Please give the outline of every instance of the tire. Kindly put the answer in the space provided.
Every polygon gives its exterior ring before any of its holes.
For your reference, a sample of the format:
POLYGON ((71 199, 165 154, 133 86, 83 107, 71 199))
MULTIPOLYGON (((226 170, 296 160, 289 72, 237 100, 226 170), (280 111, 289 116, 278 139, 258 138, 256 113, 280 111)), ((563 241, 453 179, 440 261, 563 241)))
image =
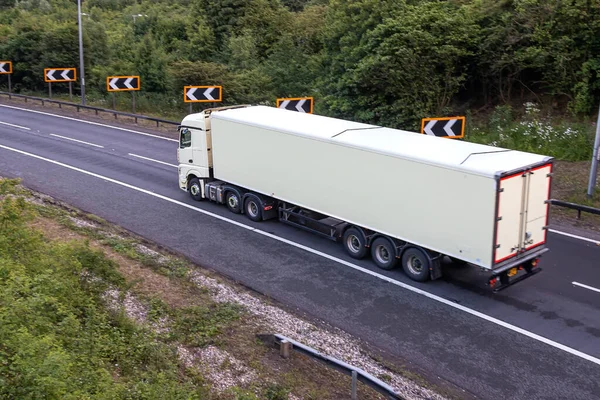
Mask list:
POLYGON ((398 259, 396 257, 396 249, 391 240, 385 237, 377 237, 371 245, 371 256, 375 264, 380 268, 386 270, 390 270, 396 267, 398 263, 398 259))
POLYGON ((343 244, 344 248, 350 257, 357 259, 361 259, 365 257, 368 253, 368 249, 366 246, 366 240, 364 236, 360 230, 354 227, 351 227, 344 232, 343 239, 343 244))
POLYGON ((257 197, 252 195, 248 197, 245 201, 245 213, 248 218, 253 221, 258 222, 262 221, 262 203, 257 197))
POLYGON ((232 191, 228 191, 226 195, 226 197, 225 202, 227 207, 232 213, 239 214, 241 213, 241 200, 236 192, 232 191))
POLYGON ((430 273, 431 261, 425 252, 418 248, 412 247, 404 250, 402 257, 402 266, 404 271, 408 277, 415 281, 424 282, 430 278, 430 273))
POLYGON ((195 177, 191 179, 190 180, 188 184, 188 192, 193 200, 197 201, 201 201, 202 199, 202 189, 201 184, 198 178, 195 177))

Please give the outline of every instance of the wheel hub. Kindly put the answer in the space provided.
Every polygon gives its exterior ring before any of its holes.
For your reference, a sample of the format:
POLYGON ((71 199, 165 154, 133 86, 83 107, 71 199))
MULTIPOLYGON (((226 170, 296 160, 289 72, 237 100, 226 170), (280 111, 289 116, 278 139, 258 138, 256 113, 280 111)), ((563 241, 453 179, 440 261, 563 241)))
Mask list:
POLYGON ((389 262, 390 256, 390 254, 387 248, 381 245, 377 247, 376 251, 376 255, 378 259, 381 263, 385 263, 389 262))
POLYGON ((257 216, 258 212, 258 208, 256 204, 252 200, 249 204, 249 211, 252 216, 257 216))
POLYGON ((354 253, 358 253, 360 250, 360 242, 357 236, 353 235, 349 235, 347 239, 347 245, 350 250, 354 253))
POLYGON ((408 261, 408 266, 412 273, 418 274, 421 273, 423 269, 423 265, 420 259, 414 256, 411 256, 408 261))

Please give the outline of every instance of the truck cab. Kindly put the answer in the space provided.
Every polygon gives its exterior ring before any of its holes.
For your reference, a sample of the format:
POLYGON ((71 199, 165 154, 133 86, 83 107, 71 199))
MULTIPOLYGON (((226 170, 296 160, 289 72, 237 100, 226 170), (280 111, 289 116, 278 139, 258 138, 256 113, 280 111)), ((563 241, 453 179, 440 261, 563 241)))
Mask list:
POLYGON ((212 163, 210 145, 211 147, 208 113, 204 112, 192 114, 185 117, 179 127, 179 143, 177 151, 179 186, 184 191, 192 191, 193 197, 203 197, 203 181, 211 177, 211 171, 212 163))
POLYGON ((223 110, 244 107, 248 105, 237 105, 206 109, 199 113, 188 114, 183 120, 181 124, 178 128, 179 134, 179 143, 177 152, 179 184, 179 188, 189 193, 196 201, 205 198, 205 183, 213 178, 212 142, 211 137, 210 116, 213 112, 217 112, 223 110))

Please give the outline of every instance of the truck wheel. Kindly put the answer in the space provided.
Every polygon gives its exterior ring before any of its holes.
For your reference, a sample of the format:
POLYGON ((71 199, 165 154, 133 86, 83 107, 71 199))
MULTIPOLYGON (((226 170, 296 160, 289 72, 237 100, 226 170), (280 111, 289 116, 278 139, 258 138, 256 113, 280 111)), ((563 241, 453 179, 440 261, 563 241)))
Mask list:
POLYGON ((386 270, 390 270, 396 267, 398 261, 396 257, 396 250, 391 240, 385 237, 379 237, 374 240, 371 246, 371 255, 373 260, 378 267, 386 270))
POLYGON ((413 280, 421 282, 427 281, 430 276, 430 260, 423 250, 413 247, 405 250, 402 256, 402 264, 404 272, 413 280))
POLYGON ((241 209, 240 200, 239 196, 234 192, 233 191, 229 191, 226 195, 226 204, 229 210, 234 213, 237 214, 241 213, 241 209))
POLYGON ((201 185, 199 179, 194 177, 195 178, 190 179, 189 183, 188 184, 188 191, 190 195, 195 201, 199 201, 202 200, 202 194, 201 185))
POLYGON ((248 218, 253 221, 258 222, 262 220, 262 203, 259 199, 254 196, 249 196, 245 202, 245 212, 248 218))
POLYGON ((366 241, 363 235, 360 230, 354 227, 351 227, 344 232, 343 239, 343 244, 346 251, 351 257, 357 259, 361 259, 365 257, 368 251, 366 245, 366 241))

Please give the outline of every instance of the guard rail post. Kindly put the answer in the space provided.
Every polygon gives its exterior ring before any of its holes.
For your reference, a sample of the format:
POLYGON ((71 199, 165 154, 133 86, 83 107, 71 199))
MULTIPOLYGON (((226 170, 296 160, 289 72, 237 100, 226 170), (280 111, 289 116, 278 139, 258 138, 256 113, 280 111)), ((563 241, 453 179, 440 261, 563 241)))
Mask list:
POLYGON ((280 349, 280 355, 282 352, 284 342, 288 346, 290 350, 297 351, 341 372, 352 377, 352 390, 353 396, 356 396, 356 383, 360 381, 390 399, 397 400, 405 400, 401 395, 395 392, 393 388, 384 382, 363 370, 346 363, 345 362, 320 353, 316 350, 280 334, 256 334, 257 338, 269 345, 280 349))

